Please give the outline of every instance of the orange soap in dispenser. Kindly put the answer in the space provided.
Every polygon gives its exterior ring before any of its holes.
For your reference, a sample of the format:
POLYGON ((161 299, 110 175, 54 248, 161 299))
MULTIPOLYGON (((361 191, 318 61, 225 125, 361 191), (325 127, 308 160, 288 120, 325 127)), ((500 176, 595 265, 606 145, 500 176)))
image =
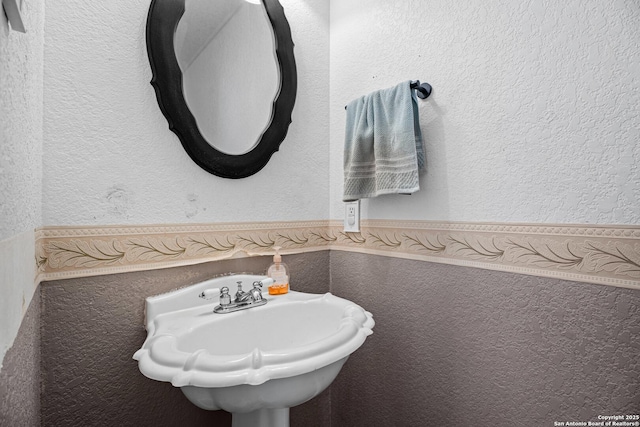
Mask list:
POLYGON ((279 252, 280 247, 274 247, 275 253, 273 260, 273 264, 267 269, 267 276, 274 280, 274 284, 268 287, 268 291, 270 295, 279 295, 288 293, 289 289, 289 276, 287 266, 282 262, 282 258, 279 252))

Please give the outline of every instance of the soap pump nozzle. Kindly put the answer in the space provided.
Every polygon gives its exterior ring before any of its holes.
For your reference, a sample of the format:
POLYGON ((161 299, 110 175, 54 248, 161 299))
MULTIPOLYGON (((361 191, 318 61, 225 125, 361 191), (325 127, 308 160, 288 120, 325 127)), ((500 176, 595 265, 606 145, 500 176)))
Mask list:
POLYGON ((282 247, 276 246, 274 246, 275 253, 273 259, 274 263, 280 264, 282 262, 282 258, 280 253, 279 252, 281 248, 282 247))

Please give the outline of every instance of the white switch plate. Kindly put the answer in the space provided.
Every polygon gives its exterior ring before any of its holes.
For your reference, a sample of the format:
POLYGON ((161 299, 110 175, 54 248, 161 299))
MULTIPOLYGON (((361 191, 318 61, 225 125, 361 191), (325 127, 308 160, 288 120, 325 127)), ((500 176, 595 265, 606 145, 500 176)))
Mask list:
POLYGON ((344 232, 360 232, 360 199, 352 202, 345 202, 344 232))

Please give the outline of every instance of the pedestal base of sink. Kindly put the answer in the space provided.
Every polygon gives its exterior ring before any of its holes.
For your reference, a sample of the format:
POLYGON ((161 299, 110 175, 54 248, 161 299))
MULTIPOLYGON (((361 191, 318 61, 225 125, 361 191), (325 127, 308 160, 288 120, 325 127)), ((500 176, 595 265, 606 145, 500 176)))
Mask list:
POLYGON ((232 414, 232 427, 289 427, 289 408, 273 409, 268 409, 260 409, 247 413, 236 413, 232 414))
POLYGON ((311 372, 290 377, 270 380, 260 385, 255 386, 246 384, 228 387, 212 388, 190 386, 180 387, 184 394, 195 405, 206 410, 225 410, 232 413, 233 427, 289 427, 289 408, 307 402, 325 390, 335 378, 348 358, 348 356, 335 362, 311 372))

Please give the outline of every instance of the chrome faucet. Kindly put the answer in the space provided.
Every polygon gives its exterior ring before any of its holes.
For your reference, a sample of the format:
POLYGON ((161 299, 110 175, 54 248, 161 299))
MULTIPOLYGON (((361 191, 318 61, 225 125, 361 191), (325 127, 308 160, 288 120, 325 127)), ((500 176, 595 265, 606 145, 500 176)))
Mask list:
POLYGON ((253 282, 253 288, 247 292, 243 291, 242 286, 242 282, 237 282, 237 291, 232 302, 228 287, 208 289, 202 292, 198 297, 205 299, 212 299, 215 294, 219 294, 219 304, 214 308, 213 312, 219 314, 229 313, 263 305, 267 303, 267 299, 263 298, 261 289, 264 285, 268 286, 273 284, 273 279, 263 279, 265 280, 253 282))
MULTIPOLYGON (((242 281, 238 281, 237 284, 237 291, 235 295, 235 299, 234 302, 237 303, 241 303, 247 301, 250 297, 251 296, 249 292, 244 292, 242 288, 242 281)), ((255 287, 255 282, 254 285, 255 287)))

